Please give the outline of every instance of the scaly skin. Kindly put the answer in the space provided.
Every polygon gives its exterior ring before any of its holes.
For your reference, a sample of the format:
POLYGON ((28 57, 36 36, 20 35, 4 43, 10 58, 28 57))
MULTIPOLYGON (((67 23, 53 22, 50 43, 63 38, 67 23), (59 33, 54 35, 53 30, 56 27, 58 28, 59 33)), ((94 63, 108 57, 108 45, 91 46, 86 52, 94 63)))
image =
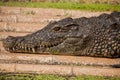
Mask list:
POLYGON ((70 55, 72 54, 73 55, 90 56, 99 57, 107 57, 111 58, 120 57, 120 12, 114 12, 110 14, 101 14, 101 15, 97 17, 93 17, 87 18, 85 17, 73 19, 71 18, 66 18, 59 21, 53 22, 48 24, 47 26, 40 30, 32 34, 27 35, 22 37, 16 37, 10 36, 6 38, 3 42, 3 45, 6 50, 10 52, 14 52, 39 53, 46 53, 54 52, 52 53, 62 54, 62 53, 70 55))

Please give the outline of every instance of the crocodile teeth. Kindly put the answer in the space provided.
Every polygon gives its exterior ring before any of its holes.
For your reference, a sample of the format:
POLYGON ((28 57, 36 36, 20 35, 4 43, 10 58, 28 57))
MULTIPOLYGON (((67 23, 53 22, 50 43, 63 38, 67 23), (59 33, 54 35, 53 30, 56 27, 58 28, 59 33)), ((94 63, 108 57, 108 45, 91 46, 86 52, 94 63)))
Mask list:
POLYGON ((56 46, 62 42, 63 41, 59 41, 52 43, 48 42, 40 44, 39 47, 42 48, 48 48, 56 46))
POLYGON ((27 47, 25 46, 24 50, 25 48, 25 51, 27 51, 27 47))
POLYGON ((23 47, 19 46, 17 46, 21 49, 23 47))
POLYGON ((11 49, 7 48, 8 51, 11 49))
POLYGON ((23 50, 24 48, 23 44, 22 46, 21 46, 23 50))
POLYGON ((15 49, 13 46, 12 50, 14 51, 15 49))
POLYGON ((19 43, 17 46, 20 48, 22 48, 21 44, 19 43))
POLYGON ((28 51, 31 51, 31 48, 28 48, 28 51))
POLYGON ((41 48, 43 46, 40 45, 39 47, 41 48))
POLYGON ((35 49, 33 48, 32 47, 32 52, 35 53, 35 49))

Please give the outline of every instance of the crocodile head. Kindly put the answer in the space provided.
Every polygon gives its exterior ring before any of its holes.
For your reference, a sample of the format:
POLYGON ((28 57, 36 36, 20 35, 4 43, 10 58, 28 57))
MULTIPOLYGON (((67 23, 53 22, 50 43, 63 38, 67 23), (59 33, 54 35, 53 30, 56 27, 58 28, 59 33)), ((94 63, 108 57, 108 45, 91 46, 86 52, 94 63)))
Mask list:
POLYGON ((17 37, 10 36, 3 40, 3 45, 7 51, 14 52, 18 52, 37 53, 53 53, 62 54, 60 53, 68 54, 89 56, 104 57, 120 57, 120 12, 114 12, 110 14, 101 14, 100 16, 96 17, 85 18, 85 17, 73 19, 71 18, 66 18, 59 21, 54 22, 50 23, 42 29, 36 32, 25 36, 17 37))
POLYGON ((7 51, 14 52, 22 52, 35 53, 48 52, 52 51, 53 52, 72 52, 76 51, 78 47, 81 47, 78 45, 82 44, 83 40, 80 38, 85 37, 87 36, 85 35, 83 35, 81 31, 78 30, 80 30, 79 25, 80 24, 78 24, 71 18, 64 18, 66 19, 62 19, 62 20, 50 23, 45 27, 42 29, 36 32, 35 33, 20 37, 16 37, 10 36, 6 38, 3 42, 3 45, 7 51))

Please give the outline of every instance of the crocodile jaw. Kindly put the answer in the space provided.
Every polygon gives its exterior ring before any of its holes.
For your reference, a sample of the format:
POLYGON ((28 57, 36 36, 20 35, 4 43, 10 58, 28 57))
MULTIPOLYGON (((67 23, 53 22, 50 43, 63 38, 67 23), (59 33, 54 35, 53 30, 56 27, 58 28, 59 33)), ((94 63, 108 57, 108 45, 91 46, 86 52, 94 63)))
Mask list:
POLYGON ((32 44, 27 44, 24 38, 25 37, 18 37, 8 36, 7 38, 3 40, 3 47, 4 47, 6 51, 12 52, 16 52, 31 53, 39 53, 43 52, 41 53, 48 51, 48 49, 53 47, 57 46, 63 42, 63 39, 57 40, 59 41, 47 42, 43 41, 38 44, 36 44, 32 42, 32 44))
POLYGON ((6 50, 11 52, 12 50, 13 52, 13 47, 15 42, 16 42, 17 39, 16 38, 12 36, 8 36, 7 38, 3 40, 3 46, 5 49, 6 50))

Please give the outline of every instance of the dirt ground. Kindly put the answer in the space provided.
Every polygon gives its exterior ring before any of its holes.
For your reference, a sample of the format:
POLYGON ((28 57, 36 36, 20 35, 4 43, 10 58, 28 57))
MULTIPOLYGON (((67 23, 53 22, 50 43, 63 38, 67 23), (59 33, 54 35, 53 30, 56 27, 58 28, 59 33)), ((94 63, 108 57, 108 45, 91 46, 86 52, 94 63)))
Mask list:
MULTIPOLYGON (((30 73, 49 74, 53 74, 72 75, 70 74, 77 75, 84 75, 82 74, 89 75, 109 76, 120 76, 120 60, 119 58, 115 59, 99 58, 88 57, 78 56, 51 55, 29 54, 30 53, 25 54, 21 53, 10 53, 5 51, 2 45, 2 43, 0 40, 0 71, 3 72, 15 72, 30 73)), ((54 9, 49 9, 35 8, 31 8, 11 7, 6 7, 0 6, 0 39, 6 38, 8 36, 23 36, 27 34, 31 34, 31 33, 43 28, 46 25, 51 21, 53 21, 61 19, 67 17, 77 18, 82 17, 86 17, 97 16, 101 14, 102 13, 111 13, 109 12, 95 12, 81 11, 77 10, 77 11, 72 10, 54 9)))

